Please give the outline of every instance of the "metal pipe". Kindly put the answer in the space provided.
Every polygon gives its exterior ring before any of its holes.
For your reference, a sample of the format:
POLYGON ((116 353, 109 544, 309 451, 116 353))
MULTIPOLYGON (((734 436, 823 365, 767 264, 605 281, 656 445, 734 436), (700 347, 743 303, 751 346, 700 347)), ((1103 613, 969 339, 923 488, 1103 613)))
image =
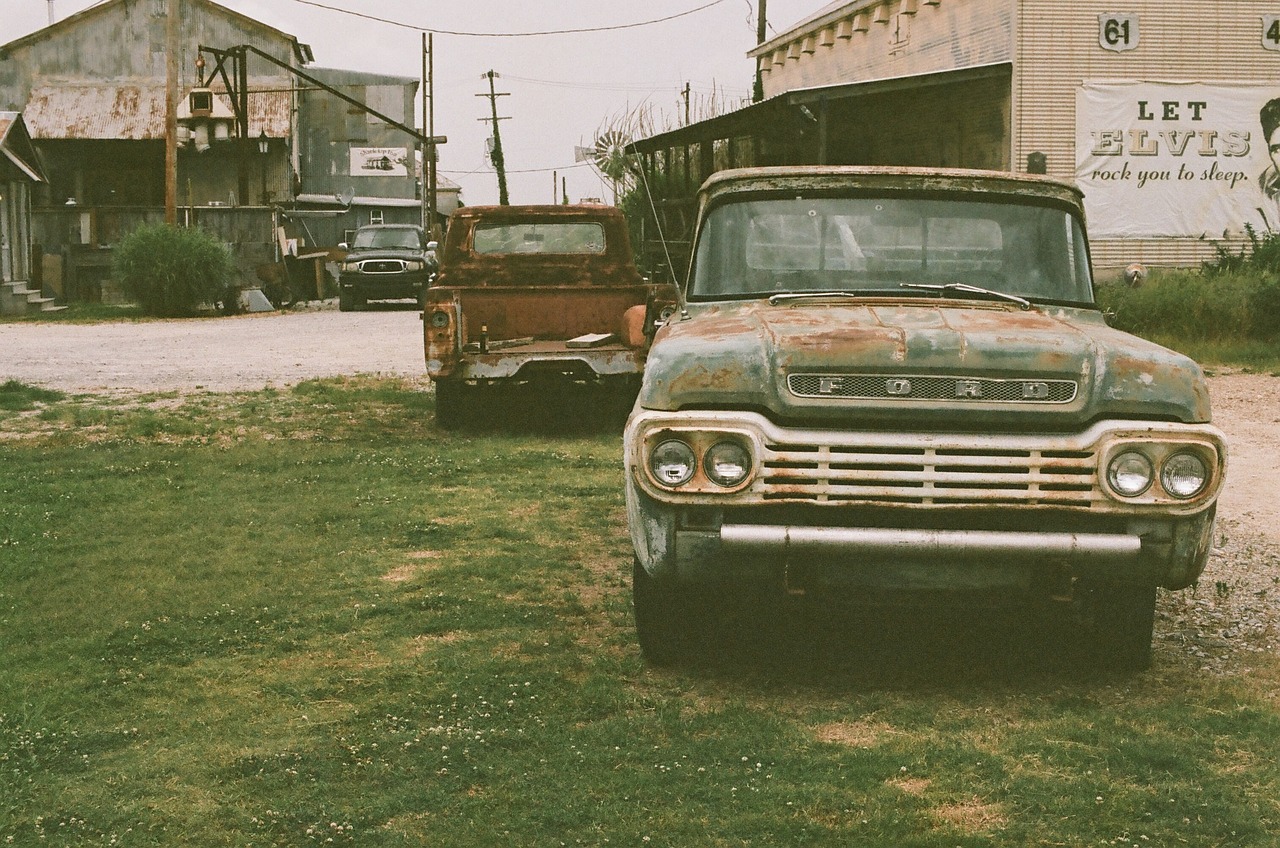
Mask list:
POLYGON ((1142 544, 1141 537, 1121 534, 1016 532, 1002 531, 819 527, 774 525, 725 525, 721 526, 720 539, 728 552, 768 551, 776 553, 833 553, 902 558, 939 557, 1023 557, 1035 559, 1051 559, 1133 561, 1140 555, 1142 544))

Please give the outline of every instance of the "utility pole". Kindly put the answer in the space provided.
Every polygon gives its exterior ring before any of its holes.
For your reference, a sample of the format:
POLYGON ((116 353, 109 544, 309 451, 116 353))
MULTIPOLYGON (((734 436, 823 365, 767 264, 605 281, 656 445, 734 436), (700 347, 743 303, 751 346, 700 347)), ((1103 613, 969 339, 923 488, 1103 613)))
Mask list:
POLYGON ((690 100, 691 92, 691 85, 687 81, 682 91, 684 103, 684 123, 687 127, 691 122, 690 100))
POLYGON ((500 96, 508 96, 509 93, 496 93, 494 80, 500 75, 491 70, 482 75, 482 79, 487 78, 489 82, 489 93, 475 95, 489 98, 491 107, 491 118, 481 118, 480 121, 492 121, 493 141, 492 161, 497 173, 500 205, 509 205, 509 200, 506 179, 504 160, 499 129, 499 121, 509 119, 505 117, 498 117, 495 99, 500 96))
MULTIPOLYGON (((757 31, 757 46, 764 43, 767 39, 766 0, 758 0, 757 31)), ((764 100, 762 74, 762 63, 766 57, 758 57, 753 90, 753 102, 759 102, 764 100)))
POLYGON ((434 61, 432 33, 423 33, 424 50, 423 59, 423 113, 427 128, 426 139, 422 146, 423 159, 422 172, 424 184, 422 188, 423 208, 423 227, 428 233, 431 240, 439 241, 441 234, 438 218, 438 196, 437 155, 434 128, 434 94, 433 73, 434 61))
MULTIPOLYGON (((165 129, 165 223, 176 227, 177 219, 176 205, 177 191, 177 118, 180 36, 179 0, 167 0, 166 39, 166 104, 165 129)), ((50 15, 52 19, 52 2, 50 2, 50 15)))

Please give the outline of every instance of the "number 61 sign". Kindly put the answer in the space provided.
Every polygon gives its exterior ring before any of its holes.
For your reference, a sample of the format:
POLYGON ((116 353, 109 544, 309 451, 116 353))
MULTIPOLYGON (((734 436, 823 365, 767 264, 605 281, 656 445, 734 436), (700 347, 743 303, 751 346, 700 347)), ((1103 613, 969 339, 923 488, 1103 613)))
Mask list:
POLYGON ((1118 52, 1135 49, 1138 45, 1139 38, 1138 27, 1138 18, 1136 14, 1122 13, 1106 13, 1099 16, 1099 45, 1104 49, 1118 52))

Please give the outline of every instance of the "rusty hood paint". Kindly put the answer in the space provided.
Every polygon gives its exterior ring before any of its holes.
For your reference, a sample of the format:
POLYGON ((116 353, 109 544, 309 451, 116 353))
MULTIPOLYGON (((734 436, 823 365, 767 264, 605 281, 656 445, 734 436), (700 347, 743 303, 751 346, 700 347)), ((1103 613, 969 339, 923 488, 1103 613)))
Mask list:
POLYGON ((1201 369, 1189 358, 1107 326, 1097 310, 1047 307, 1024 310, 1014 305, 945 300, 925 303, 917 299, 871 299, 845 303, 823 300, 772 304, 762 300, 733 305, 692 306, 692 316, 664 327, 651 350, 640 397, 641 407, 660 410, 727 408, 754 408, 781 422, 896 425, 906 429, 947 427, 952 429, 1051 430, 1109 417, 1205 422, 1210 420, 1208 393, 1201 369), (788 374, 877 375, 887 378, 939 377, 1077 381, 1078 390, 1073 401, 1055 405, 968 400, 809 398, 794 396, 787 388, 788 374))

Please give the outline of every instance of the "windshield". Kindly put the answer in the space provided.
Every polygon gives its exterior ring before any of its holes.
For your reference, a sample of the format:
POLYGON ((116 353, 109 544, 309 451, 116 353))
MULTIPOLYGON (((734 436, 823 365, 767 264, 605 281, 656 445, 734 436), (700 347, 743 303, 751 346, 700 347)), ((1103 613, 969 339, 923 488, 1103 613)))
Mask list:
POLYGON ((478 254, 603 254, 605 250, 605 236, 603 226, 597 223, 531 223, 480 224, 475 227, 473 251, 478 254))
POLYGON ((405 248, 413 250, 422 250, 423 246, 419 232, 411 228, 371 228, 358 230, 354 242, 354 249, 387 248, 405 248))
POLYGON ((761 199, 725 203, 711 210, 700 234, 689 290, 689 300, 761 297, 784 292, 854 292, 936 297, 941 289, 905 289, 901 283, 963 284, 1041 301, 1092 303, 1088 257, 1083 233, 1076 218, 1059 207, 1009 203, 899 196, 874 198, 761 199))

